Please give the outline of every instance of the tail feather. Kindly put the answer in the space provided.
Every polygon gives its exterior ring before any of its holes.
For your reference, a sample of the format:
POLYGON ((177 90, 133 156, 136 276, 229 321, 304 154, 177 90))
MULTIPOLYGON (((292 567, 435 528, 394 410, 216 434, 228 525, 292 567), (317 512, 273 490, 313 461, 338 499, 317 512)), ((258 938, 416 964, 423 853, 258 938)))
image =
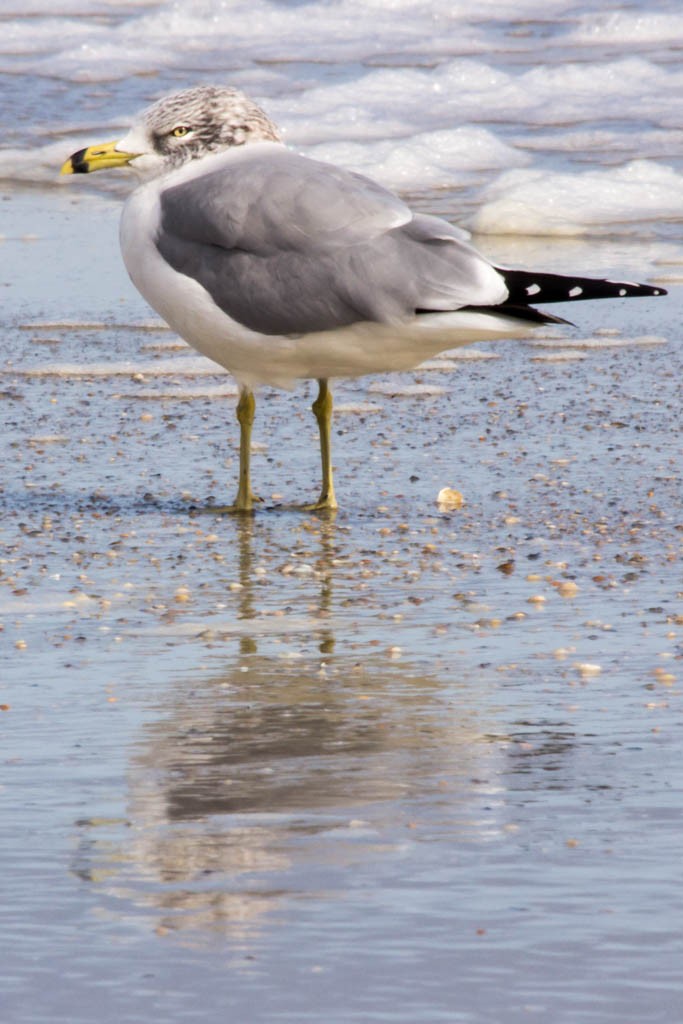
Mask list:
POLYGON ((546 273, 536 273, 529 271, 496 267, 497 271, 502 275, 509 292, 505 305, 524 307, 532 303, 549 303, 637 296, 659 296, 667 294, 664 288, 642 284, 546 273))
MULTIPOLYGON (((534 308, 536 304, 567 302, 607 298, 617 298, 639 296, 662 296, 668 294, 664 288, 637 283, 617 281, 495 267, 496 271, 502 276, 508 291, 508 297, 502 302, 495 305, 474 305, 462 307, 467 311, 506 316, 534 323, 552 323, 573 326, 572 322, 534 308)), ((419 314, 435 311, 419 308, 415 312, 419 314)))

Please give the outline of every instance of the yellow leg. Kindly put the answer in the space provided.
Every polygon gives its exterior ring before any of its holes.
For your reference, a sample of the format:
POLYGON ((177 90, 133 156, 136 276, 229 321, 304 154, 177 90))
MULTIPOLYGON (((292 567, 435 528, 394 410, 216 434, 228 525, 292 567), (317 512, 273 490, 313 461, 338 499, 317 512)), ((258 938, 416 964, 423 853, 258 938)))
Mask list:
POLYGON ((255 411, 255 399, 252 391, 244 387, 240 393, 236 413, 240 428, 239 482, 237 496, 233 507, 234 511, 243 512, 251 512, 255 498, 251 489, 250 466, 251 444, 251 434, 255 411))
POLYGON ((318 395, 312 406, 312 410, 317 420, 320 437, 320 445, 322 468, 322 487, 319 501, 311 508, 316 509, 334 509, 338 508, 334 490, 331 460, 330 430, 331 426, 333 404, 332 395, 326 379, 320 379, 318 395))

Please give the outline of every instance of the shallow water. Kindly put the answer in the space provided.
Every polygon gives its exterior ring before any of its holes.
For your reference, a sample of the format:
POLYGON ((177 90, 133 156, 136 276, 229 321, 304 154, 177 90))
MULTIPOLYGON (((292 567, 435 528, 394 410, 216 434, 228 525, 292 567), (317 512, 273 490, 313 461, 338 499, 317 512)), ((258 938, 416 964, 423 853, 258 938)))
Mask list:
MULTIPOLYGON (((305 146, 342 144, 347 157, 406 172, 406 190, 421 207, 450 215, 482 205, 510 227, 495 195, 535 195, 527 172, 545 169, 549 182, 576 171, 575 220, 587 237, 487 236, 476 243, 499 262, 659 281, 671 290, 666 299, 578 304, 558 310, 579 326, 545 329, 526 340, 461 349, 409 374, 336 384, 334 456, 340 511, 332 518, 287 509, 317 494, 318 462, 310 385, 258 396, 253 469, 266 508, 244 521, 203 511, 231 497, 236 475, 235 387, 228 376, 186 348, 152 316, 125 278, 115 241, 119 198, 88 182, 57 189, 48 181, 83 125, 89 135, 162 90, 194 80, 219 56, 197 3, 112 5, 75 0, 50 32, 38 0, 31 32, 7 31, 1 71, 20 107, 16 139, 38 157, 36 178, 14 149, 0 154, 3 172, 0 493, 0 721, 2 736, 3 1020, 17 1024, 166 1021, 332 1022, 672 1024, 683 1005, 681 862, 682 718, 681 252, 678 228, 659 192, 650 190, 615 228, 582 172, 624 167, 648 145, 657 173, 630 177, 656 186, 665 163, 678 172, 674 38, 680 16, 671 4, 609 13, 558 3, 517 5, 514 22, 500 23, 487 3, 474 25, 457 8, 435 65, 442 88, 456 79, 455 55, 468 62, 460 99, 493 135, 441 139, 417 165, 382 148, 392 138, 423 154, 424 132, 446 127, 436 107, 420 120, 419 75, 427 61, 423 5, 402 3, 378 50, 367 29, 387 24, 383 6, 340 4, 348 37, 323 4, 316 9, 327 62, 317 65, 293 4, 253 6, 281 19, 240 24, 231 58, 241 83, 254 82, 305 146), (612 82, 603 121, 586 142, 591 103, 568 70, 565 107, 539 121, 545 96, 561 94, 553 68, 569 59, 612 82), (495 166, 470 162, 455 185, 436 191, 441 166, 462 168, 474 139, 495 166), (639 107, 624 105, 630 84, 613 69, 625 55, 639 58, 639 107), (450 512, 436 503, 445 485, 463 492, 464 507, 450 512), (154 77, 131 74, 136 61, 155 60, 154 77), (396 71, 391 90, 374 63, 396 71), (504 177, 521 152, 517 184, 504 177), (535 77, 539 39, 550 41, 535 77)), ((216 5, 220 27, 232 12, 216 5)))
MULTIPOLYGON (((335 454, 341 511, 331 520, 275 507, 314 495, 318 470, 309 387, 259 397, 253 472, 269 509, 246 521, 192 511, 229 494, 236 473, 232 385, 160 328, 126 286, 106 232, 115 233, 115 211, 105 203, 97 237, 83 242, 81 268, 59 263, 79 238, 73 209, 54 203, 50 238, 11 241, 15 304, 1 386, 4 406, 1 579, 4 837, 0 853, 5 900, 4 997, 11 1022, 180 1020, 483 1021, 671 1021, 681 997, 681 661, 680 344, 680 298, 583 305, 580 330, 461 351, 412 374, 338 385, 335 454), (440 511, 435 498, 444 484, 464 492, 463 509, 440 511), (44 280, 24 275, 25 261, 38 250, 44 280)), ((609 267, 625 250, 591 242, 593 259, 609 267)), ((40 197, 16 195, 11 208, 41 207, 40 197)), ((629 257, 645 266, 653 254, 643 243, 629 257)), ((580 254, 557 243, 560 262, 580 254)))

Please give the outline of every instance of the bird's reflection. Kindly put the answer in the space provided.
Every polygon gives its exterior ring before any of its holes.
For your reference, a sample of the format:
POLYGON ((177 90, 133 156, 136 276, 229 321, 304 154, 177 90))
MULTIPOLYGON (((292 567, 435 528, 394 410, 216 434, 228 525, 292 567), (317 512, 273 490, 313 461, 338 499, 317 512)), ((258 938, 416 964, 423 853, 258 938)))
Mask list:
MULTIPOLYGON (((309 523, 310 532, 317 538, 319 550, 313 566, 309 567, 315 576, 318 588, 315 612, 319 628, 315 630, 319 640, 319 649, 322 654, 330 654, 334 651, 335 641, 333 630, 326 627, 326 621, 332 610, 334 560, 338 553, 336 535, 335 511, 331 510, 309 523)), ((256 524, 253 517, 245 516, 236 521, 237 561, 237 570, 240 592, 238 619, 243 623, 258 619, 261 614, 256 604, 254 540, 255 542, 256 524)), ((258 634, 244 631, 239 640, 240 654, 247 655, 255 653, 258 648, 258 634)), ((292 565, 291 570, 296 572, 297 567, 292 565)))
POLYGON ((238 525, 239 602, 238 621, 245 627, 238 653, 224 658, 216 670, 170 681, 164 696, 165 712, 143 728, 129 756, 128 822, 82 820, 75 871, 105 891, 149 913, 155 929, 196 937, 219 934, 247 949, 274 910, 300 895, 331 897, 346 890, 350 871, 372 879, 385 862, 426 838, 447 837, 450 842, 486 841, 503 829, 502 731, 477 679, 458 678, 452 670, 440 674, 360 648, 349 653, 335 653, 334 573, 340 554, 332 521, 312 530, 319 548, 313 566, 318 594, 317 610, 312 616, 319 648, 312 655, 309 636, 295 658, 279 654, 262 622, 254 580, 254 524, 250 519, 238 525))
POLYGON ((341 658, 322 669, 317 658, 292 661, 256 654, 230 661, 219 674, 197 681, 181 680, 168 696, 172 712, 146 727, 130 756, 128 824, 86 820, 80 823, 81 840, 76 870, 107 891, 153 913, 156 930, 222 934, 247 944, 268 913, 288 897, 342 889, 342 875, 392 857, 416 838, 414 800, 426 791, 431 797, 420 813, 428 830, 445 828, 465 839, 482 835, 492 824, 480 818, 471 777, 490 771, 495 749, 485 741, 485 730, 471 706, 448 707, 442 680, 400 666, 362 665, 341 658))

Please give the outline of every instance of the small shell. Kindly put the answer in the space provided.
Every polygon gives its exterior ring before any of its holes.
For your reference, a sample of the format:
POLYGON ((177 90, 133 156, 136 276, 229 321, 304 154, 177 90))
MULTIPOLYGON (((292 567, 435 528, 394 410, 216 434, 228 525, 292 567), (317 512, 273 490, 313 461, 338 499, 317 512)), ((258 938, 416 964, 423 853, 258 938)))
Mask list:
POLYGON ((437 504, 442 511, 451 511, 459 509, 463 506, 464 502, 463 495, 458 491, 449 487, 444 487, 439 492, 437 496, 437 504))

